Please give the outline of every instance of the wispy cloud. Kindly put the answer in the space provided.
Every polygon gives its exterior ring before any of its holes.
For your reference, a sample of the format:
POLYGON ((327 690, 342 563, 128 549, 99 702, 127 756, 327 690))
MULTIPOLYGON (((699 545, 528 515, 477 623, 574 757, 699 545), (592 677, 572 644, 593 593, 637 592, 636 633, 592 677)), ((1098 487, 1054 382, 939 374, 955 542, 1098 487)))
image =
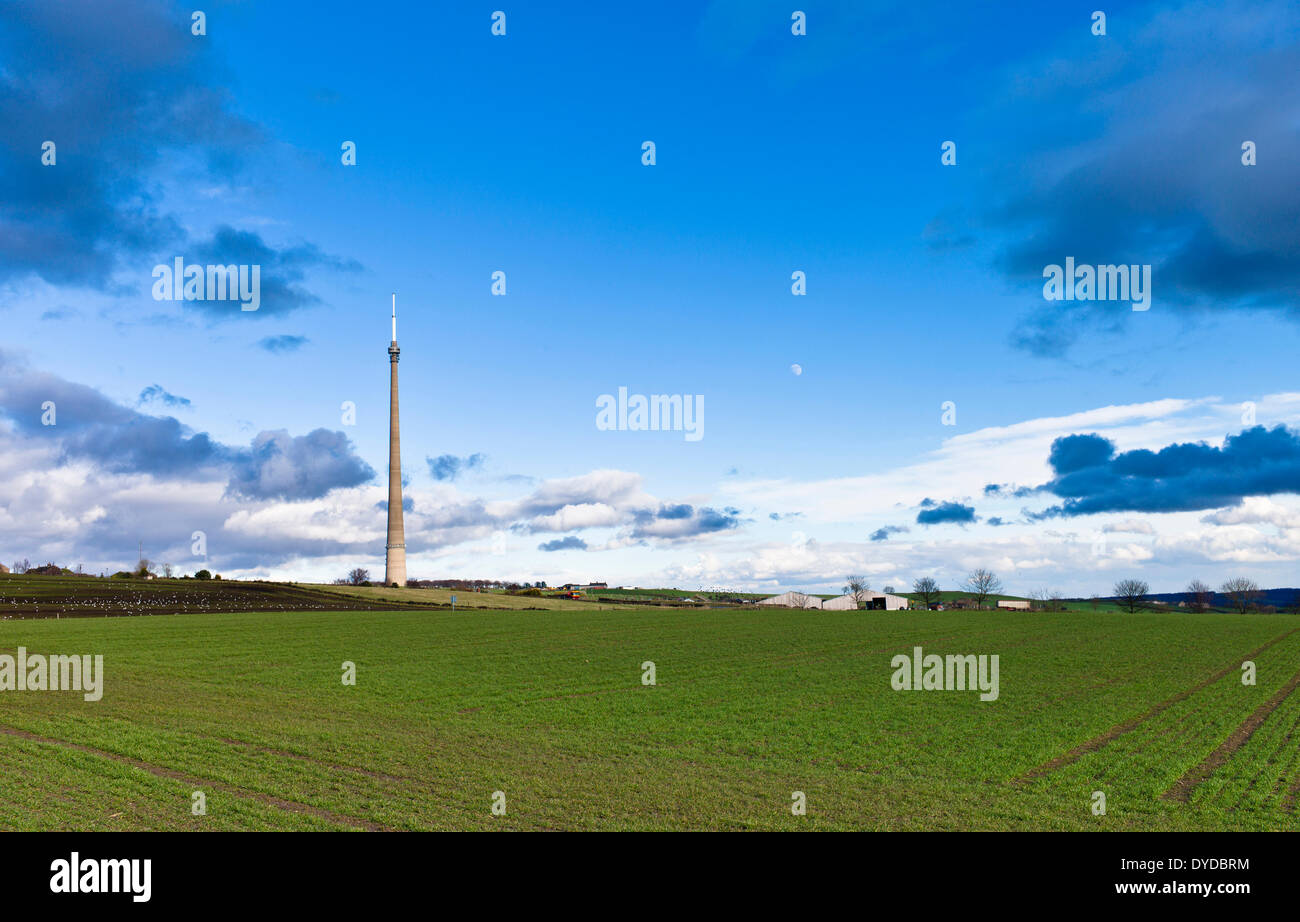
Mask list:
POLYGON ((273 353, 283 353, 297 351, 310 341, 306 336, 283 334, 281 335, 265 337, 258 341, 258 346, 266 351, 273 353))

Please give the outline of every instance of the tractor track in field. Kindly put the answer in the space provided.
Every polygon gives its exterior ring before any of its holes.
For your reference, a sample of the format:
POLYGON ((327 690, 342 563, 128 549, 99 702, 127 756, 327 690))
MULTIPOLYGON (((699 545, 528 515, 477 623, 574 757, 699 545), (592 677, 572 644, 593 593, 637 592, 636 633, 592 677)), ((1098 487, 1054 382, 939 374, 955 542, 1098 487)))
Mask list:
POLYGON ((1042 778, 1090 753, 1100 749, 1171 707, 1219 681, 1240 667, 1241 663, 1256 656, 1299 631, 1300 627, 1286 631, 1257 648, 1235 659, 1232 663, 1193 686, 1157 704, 1140 715, 1130 719, 1019 776, 1015 781, 1023 784, 1042 778))
MULTIPOLYGON (((1176 739, 1186 736, 1189 729, 1198 727, 1202 721, 1202 717, 1211 713, 1221 705, 1212 699, 1201 700, 1190 705, 1182 715, 1168 725, 1152 730, 1134 744, 1129 753, 1130 758, 1137 759, 1145 755, 1155 747, 1165 743, 1171 738, 1176 739)), ((1114 772, 1121 771, 1121 765, 1116 761, 1102 767, 1098 777, 1099 781, 1108 780, 1114 772)))
POLYGON ((1284 805, 1287 786, 1292 768, 1300 758, 1300 750, 1296 750, 1288 761, 1278 762, 1279 758, 1292 750, 1291 742, 1296 736, 1296 732, 1300 727, 1300 714, 1287 730, 1285 735, 1273 750, 1271 757, 1262 762, 1235 800, 1224 808, 1229 812, 1234 812, 1250 801, 1252 793, 1262 790, 1267 775, 1276 773, 1277 777, 1271 780, 1271 793, 1263 795, 1264 798, 1283 798, 1277 802, 1284 805), (1270 772, 1271 766, 1276 772, 1270 772))
POLYGON ((1286 813, 1293 814, 1296 812, 1297 802, 1300 798, 1300 775, 1298 775, 1290 787, 1283 802, 1283 808, 1286 813))
POLYGON ((370 778, 400 783, 417 780, 408 776, 401 776, 355 766, 343 765, 286 750, 261 745, 225 737, 210 737, 225 745, 275 757, 300 761, 334 771, 360 774, 370 778))
POLYGON ((1232 755, 1244 745, 1268 718, 1300 685, 1300 671, 1297 671, 1283 687, 1249 716, 1205 759, 1186 773, 1163 795, 1163 799, 1184 803, 1189 802, 1192 794, 1197 787, 1230 759, 1232 755))
POLYGON ((78 743, 45 736, 16 728, 0 725, 0 734, 16 737, 30 741, 85 753, 134 767, 160 778, 182 781, 199 789, 213 790, 256 801, 288 812, 316 817, 339 825, 372 831, 396 831, 392 828, 369 820, 339 814, 311 805, 203 778, 127 756, 78 743))

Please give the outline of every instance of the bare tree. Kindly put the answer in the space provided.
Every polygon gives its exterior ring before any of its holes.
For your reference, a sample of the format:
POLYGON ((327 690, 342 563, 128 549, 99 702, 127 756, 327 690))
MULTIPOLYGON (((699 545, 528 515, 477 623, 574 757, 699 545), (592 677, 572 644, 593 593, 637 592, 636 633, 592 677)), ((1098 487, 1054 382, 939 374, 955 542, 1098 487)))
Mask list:
POLYGON ((930 577, 925 577, 914 580, 913 593, 920 596, 924 607, 927 609, 940 600, 940 592, 937 581, 930 577))
POLYGON ((1213 591, 1209 585, 1198 579, 1192 579, 1185 589, 1192 598, 1192 604, 1195 609, 1203 612, 1208 610, 1213 598, 1213 591))
POLYGON ((858 575, 851 575, 846 578, 846 584, 844 587, 845 594, 851 594, 857 606, 861 607, 868 599, 870 591, 870 587, 866 577, 858 575))
POLYGON ((990 594, 999 593, 1003 587, 999 578, 990 570, 978 568, 969 574, 966 580, 966 589, 975 596, 977 608, 983 609, 987 598, 990 594))
POLYGON ((1144 581, 1136 579, 1127 579, 1117 582, 1114 586, 1114 594, 1121 604, 1131 613, 1138 608, 1149 592, 1149 585, 1144 581))
POLYGON ((1260 587, 1253 580, 1243 577, 1237 577, 1225 581, 1220 588, 1220 592, 1228 596, 1239 613, 1244 613, 1250 603, 1260 595, 1260 587))
POLYGON ((363 568, 355 568, 348 573, 347 580, 351 585, 359 585, 364 582, 368 582, 370 578, 369 571, 363 568))
POLYGON ((172 578, 174 570, 173 565, 169 563, 163 563, 162 568, 164 577, 169 579, 172 578))
POLYGON ((891 585, 884 586, 882 591, 886 594, 895 594, 895 587, 891 585))

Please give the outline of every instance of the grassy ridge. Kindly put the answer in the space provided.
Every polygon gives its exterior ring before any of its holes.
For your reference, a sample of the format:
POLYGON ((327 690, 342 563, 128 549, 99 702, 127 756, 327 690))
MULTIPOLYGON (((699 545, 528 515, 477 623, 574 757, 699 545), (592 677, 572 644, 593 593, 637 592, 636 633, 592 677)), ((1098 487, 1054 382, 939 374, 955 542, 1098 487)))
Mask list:
POLYGON ((103 653, 107 675, 103 701, 86 704, 77 693, 0 692, 0 828, 304 829, 308 828, 1115 829, 1298 829, 1300 821, 1286 797, 1297 776, 1296 695, 1287 698, 1240 749, 1183 804, 1163 796, 1293 676, 1300 653, 1300 632, 1258 655, 1259 685, 1243 687, 1234 671, 1099 749, 1030 782, 1026 772, 1190 689, 1300 624, 1297 616, 1202 616, 1078 614, 737 611, 619 608, 615 610, 319 612, 12 622, 0 623, 0 652, 103 653), (928 652, 1000 655, 1000 699, 982 703, 973 692, 893 692, 890 657, 916 645, 928 652), (208 815, 190 816, 190 794, 208 793, 208 815), (808 816, 790 815, 793 791, 807 793, 808 816), (1091 793, 1107 792, 1108 815, 1090 814, 1091 793), (357 686, 339 682, 344 659, 357 663, 357 686), (655 662, 658 685, 641 685, 641 663, 655 662), (490 814, 491 795, 506 792, 507 815, 490 814))
POLYGON ((456 608, 511 610, 611 610, 617 607, 583 600, 569 600, 546 595, 534 596, 514 595, 499 591, 478 592, 432 588, 395 588, 380 586, 363 587, 355 586, 298 584, 304 587, 345 598, 375 602, 389 602, 417 606, 450 606, 452 596, 456 597, 456 608))

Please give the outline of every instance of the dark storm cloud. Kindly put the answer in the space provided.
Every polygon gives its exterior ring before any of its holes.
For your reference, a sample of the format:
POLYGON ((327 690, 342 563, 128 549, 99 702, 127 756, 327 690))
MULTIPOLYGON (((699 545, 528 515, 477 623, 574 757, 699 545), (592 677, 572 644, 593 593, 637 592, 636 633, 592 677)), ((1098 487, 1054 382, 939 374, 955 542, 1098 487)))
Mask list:
POLYGON ((431 474, 437 481, 454 481, 460 474, 482 468, 487 456, 481 453, 475 453, 463 458, 448 453, 435 458, 425 458, 431 474))
POLYGON ((229 473, 229 492, 255 499, 316 499, 335 487, 360 485, 374 477, 374 471, 355 455, 351 444, 344 434, 321 429, 295 438, 283 430, 259 433, 247 449, 226 446, 168 416, 150 416, 116 403, 94 389, 47 373, 31 371, 6 354, 0 352, 0 415, 9 418, 21 433, 57 445, 62 461, 87 460, 113 473, 145 473, 161 477, 191 477, 218 472, 229 473), (53 425, 43 424, 50 404, 53 425))
POLYGON ((319 498, 335 488, 357 486, 374 478, 376 472, 355 454, 351 442, 342 432, 317 429, 304 436, 290 436, 286 430, 264 431, 255 436, 250 449, 239 452, 228 487, 231 492, 248 498, 297 500, 319 498))
POLYGON ((1042 298, 1043 268, 1072 256, 1078 264, 1151 264, 1153 309, 1217 312, 1266 309, 1300 321, 1300 137, 1294 130, 1300 102, 1300 8, 1289 2, 1198 4, 1156 11, 1147 21, 1112 22, 1112 34, 1101 40, 1080 29, 1054 57, 1020 68, 1007 96, 987 113, 990 123, 1001 120, 1009 133, 982 185, 995 193, 976 208, 975 229, 995 245, 994 265, 1023 291, 1027 312, 1011 338, 1018 346, 1039 354, 1061 354, 1084 336, 1121 332, 1134 317, 1129 302, 1047 301, 1042 298), (1243 166, 1241 144, 1248 139, 1257 145, 1257 166, 1243 166))
POLYGON ((203 433, 193 433, 173 417, 153 417, 114 403, 95 389, 46 373, 30 371, 10 357, 0 353, 0 413, 12 420, 20 432, 58 444, 63 461, 86 458, 115 473, 140 472, 167 474, 205 469, 229 461, 230 452, 203 433), (44 424, 48 404, 53 425, 44 424))
POLYGON ((1269 430, 1259 425, 1227 438, 1221 448, 1201 443, 1176 443, 1154 452, 1144 449, 1116 453, 1114 443, 1097 434, 1074 435, 1054 440, 1048 460, 1056 476, 1042 488, 1066 500, 1034 516, 1040 518, 1124 511, 1149 512, 1196 511, 1234 505, 1246 497, 1300 492, 1300 434, 1281 425, 1269 430))
MULTIPOLYGON (((269 245, 255 232, 238 230, 224 225, 217 228, 209 239, 191 244, 184 257, 187 264, 260 266, 260 305, 256 314, 277 315, 318 304, 321 300, 302 285, 306 270, 313 267, 321 267, 344 271, 356 271, 361 267, 353 261, 341 260, 324 253, 313 245, 304 243, 278 249, 269 245)), ((237 302, 216 300, 195 300, 179 302, 190 309, 200 311, 215 317, 237 316, 242 311, 237 302)))
POLYGON ((580 538, 575 536, 567 536, 567 537, 542 543, 538 545, 538 550, 547 552, 551 552, 565 550, 585 550, 587 546, 586 542, 580 538))
POLYGON ((210 43, 192 41, 185 21, 170 4, 144 0, 107 4, 86 0, 50 4, 41 0, 13 0, 0 6, 0 45, 6 65, 0 73, 0 123, 7 126, 0 144, 0 194, 7 206, 0 224, 0 278, 31 271, 53 284, 81 284, 104 288, 120 262, 182 239, 183 233, 176 219, 158 212, 146 175, 168 152, 184 149, 200 152, 212 173, 228 175, 237 166, 242 151, 260 138, 256 127, 230 113, 207 56, 210 43), (41 146, 47 139, 56 143, 57 166, 41 165, 41 146))
POLYGON ((918 513, 916 520, 917 524, 928 525, 949 523, 966 524, 978 521, 973 507, 958 503, 949 501, 938 503, 930 499, 922 501, 922 511, 918 513))
MULTIPOLYGON (((232 82, 215 61, 212 41, 190 35, 189 12, 163 0, 59 0, 7 0, 0 13, 0 199, 0 280, 33 275, 55 285, 74 285, 115 292, 114 277, 124 271, 139 276, 138 292, 149 291, 151 267, 174 257, 213 253, 222 264, 247 261, 236 254, 259 254, 263 262, 263 310, 271 314, 316 302, 301 284, 303 267, 318 265, 348 268, 304 245, 279 250, 224 228, 203 243, 190 241, 179 220, 160 205, 159 167, 182 162, 199 170, 204 182, 224 183, 242 174, 246 159, 266 145, 261 128, 236 114, 224 85, 232 82), (46 141, 55 143, 56 165, 41 164, 46 141)), ((197 308, 230 302, 181 302, 197 308)))

